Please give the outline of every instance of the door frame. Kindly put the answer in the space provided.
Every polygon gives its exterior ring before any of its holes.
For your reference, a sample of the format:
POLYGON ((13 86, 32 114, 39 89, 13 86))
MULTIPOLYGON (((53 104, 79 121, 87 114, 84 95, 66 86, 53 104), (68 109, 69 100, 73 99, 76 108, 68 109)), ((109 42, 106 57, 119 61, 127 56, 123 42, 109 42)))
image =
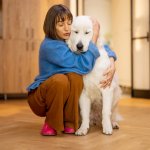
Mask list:
MULTIPOLYGON (((133 40, 136 38, 133 38, 133 16, 132 18, 133 14, 132 16, 133 12, 133 1, 135 0, 131 0, 131 6, 130 4, 131 8, 131 96, 133 97, 144 98, 148 98, 149 100, 150 96, 150 88, 149 90, 137 89, 139 90, 135 89, 134 88, 134 73, 133 68, 134 70, 134 63, 133 65, 134 60, 133 51, 133 40)), ((140 39, 147 38, 149 42, 149 52, 150 50, 150 18, 149 21, 149 32, 146 37, 141 37, 137 38, 140 39)), ((150 17, 150 1, 149 3, 149 19, 150 17)), ((150 51, 149 53, 149 66, 150 64, 150 51)), ((150 68, 149 70, 149 76, 150 74, 150 68)), ((150 76, 149 78, 149 83, 150 81, 150 76)), ((149 84, 150 86, 150 83, 149 84)))

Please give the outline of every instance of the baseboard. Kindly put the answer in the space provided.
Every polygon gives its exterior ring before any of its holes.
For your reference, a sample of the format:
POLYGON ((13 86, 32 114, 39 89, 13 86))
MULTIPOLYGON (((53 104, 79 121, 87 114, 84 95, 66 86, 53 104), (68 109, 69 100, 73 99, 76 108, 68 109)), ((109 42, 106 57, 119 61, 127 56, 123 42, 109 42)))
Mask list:
MULTIPOLYGON (((3 100, 10 99, 26 99, 27 97, 27 93, 22 93, 24 94, 0 94, 0 99, 5 99, 3 100)), ((122 85, 120 85, 120 86, 122 90, 122 94, 131 95, 131 87, 126 86, 122 85)))
POLYGON ((27 97, 27 93, 23 93, 19 94, 18 93, 16 94, 0 94, 0 99, 4 100, 11 99, 26 99, 27 97))
POLYGON ((122 90, 122 94, 129 95, 131 95, 131 87, 127 86, 121 85, 120 86, 122 90))
POLYGON ((133 91, 132 89, 132 95, 133 97, 142 98, 150 99, 150 90, 138 90, 134 89, 133 91))
MULTIPOLYGON (((120 85, 120 86, 122 90, 122 94, 129 95, 133 96, 131 97, 146 98, 150 98, 150 91, 138 90, 131 90, 131 87, 122 85, 120 85)), ((2 94, 1 92, 0 97, 0 99, 4 100, 9 99, 27 99, 27 93, 17 94, 2 94)))

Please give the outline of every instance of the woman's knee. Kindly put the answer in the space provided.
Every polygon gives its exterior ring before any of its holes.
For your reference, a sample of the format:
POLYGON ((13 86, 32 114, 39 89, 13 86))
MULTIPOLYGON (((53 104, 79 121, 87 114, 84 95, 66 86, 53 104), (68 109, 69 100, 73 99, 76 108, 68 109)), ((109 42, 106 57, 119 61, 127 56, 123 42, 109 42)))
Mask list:
POLYGON ((64 87, 69 85, 69 82, 67 76, 63 74, 57 74, 53 76, 53 81, 55 84, 56 85, 60 87, 61 86, 62 87, 63 86, 64 87))
POLYGON ((68 77, 66 75, 62 74, 56 74, 54 75, 48 79, 47 83, 46 87, 47 85, 46 89, 52 89, 52 88, 56 90, 56 91, 64 89, 62 90, 69 90, 70 86, 68 79, 68 77))
POLYGON ((32 93, 28 95, 28 100, 27 100, 30 107, 34 114, 36 114, 38 116, 42 117, 46 116, 46 108, 43 102, 42 105, 40 101, 37 103, 36 93, 32 93))
MULTIPOLYGON (((58 101, 60 104, 61 102, 59 101, 63 100, 61 101, 66 102, 67 99, 69 95, 70 91, 70 84, 67 76, 63 74, 55 74, 57 75, 53 75, 51 78, 51 81, 48 86, 47 88, 47 92, 46 96, 47 95, 46 97, 51 97, 55 99, 55 103, 56 102, 58 101)), ((47 103, 49 103, 48 100, 50 98, 47 98, 47 103)))
POLYGON ((68 73, 67 75, 70 82, 74 85, 80 86, 83 87, 83 76, 76 73, 68 73))

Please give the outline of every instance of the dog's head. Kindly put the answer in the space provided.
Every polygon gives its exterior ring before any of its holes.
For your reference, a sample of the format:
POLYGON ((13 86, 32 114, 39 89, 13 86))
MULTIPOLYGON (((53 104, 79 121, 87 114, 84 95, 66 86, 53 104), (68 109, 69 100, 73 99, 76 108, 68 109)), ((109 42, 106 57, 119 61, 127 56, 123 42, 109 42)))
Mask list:
POLYGON ((93 27, 91 19, 87 16, 77 16, 79 17, 75 17, 72 24, 71 30, 71 34, 69 39, 68 42, 67 41, 69 47, 73 52, 78 53, 86 52, 88 49, 88 47, 93 35, 93 27))

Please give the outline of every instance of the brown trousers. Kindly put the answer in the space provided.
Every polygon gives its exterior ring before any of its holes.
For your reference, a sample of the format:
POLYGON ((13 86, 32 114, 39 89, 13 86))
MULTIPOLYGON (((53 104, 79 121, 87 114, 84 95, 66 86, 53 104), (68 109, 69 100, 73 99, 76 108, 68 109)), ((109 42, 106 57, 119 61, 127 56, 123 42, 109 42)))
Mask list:
POLYGON ((28 101, 29 105, 34 113, 39 116, 43 117, 45 116, 46 117, 45 122, 58 131, 63 131, 65 126, 73 128, 76 130, 78 129, 79 115, 78 104, 80 95, 82 91, 83 87, 83 80, 82 76, 75 73, 70 73, 66 74, 57 74, 52 76, 45 81, 36 89, 28 94, 28 101))

